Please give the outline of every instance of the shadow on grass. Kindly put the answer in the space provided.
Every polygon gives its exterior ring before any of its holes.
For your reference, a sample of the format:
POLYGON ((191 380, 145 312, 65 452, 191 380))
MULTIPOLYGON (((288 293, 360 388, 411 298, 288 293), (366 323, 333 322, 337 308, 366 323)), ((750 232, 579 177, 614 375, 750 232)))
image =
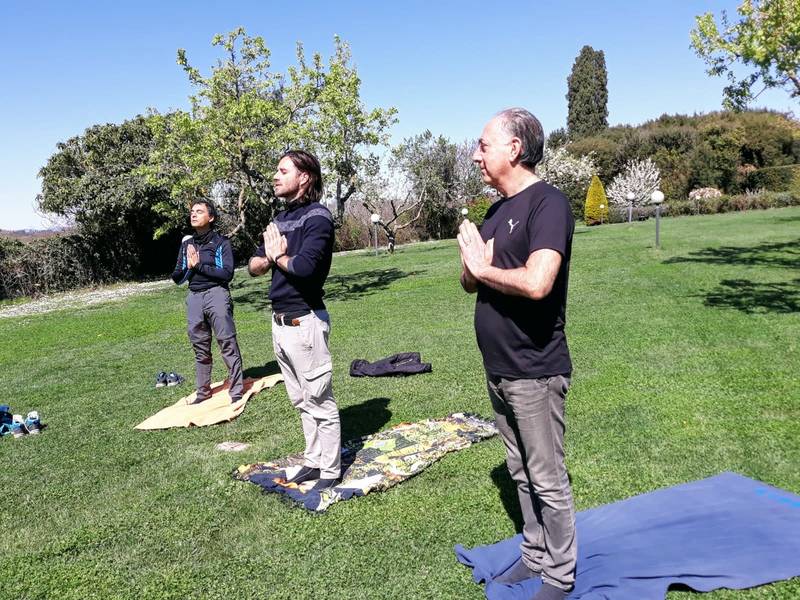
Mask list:
POLYGON ((392 414, 388 407, 390 398, 378 397, 366 401, 360 404, 346 407, 340 410, 341 430, 342 441, 344 442, 352 440, 379 432, 390 419, 392 414))
MULTIPOLYGON (((328 276, 325 286, 325 301, 336 300, 353 300, 382 291, 390 286, 394 281, 407 277, 419 274, 421 271, 403 271, 394 267, 383 269, 377 269, 348 274, 328 276)), ((269 287, 269 277, 243 281, 230 289, 235 305, 241 306, 248 311, 269 309, 270 303, 268 299, 269 287)))
POLYGON ((498 489, 500 499, 507 514, 513 523, 516 533, 521 533, 523 530, 524 522, 517 491, 517 485, 511 478, 506 465, 505 461, 491 470, 491 477, 494 484, 498 489))
POLYGON ((354 300, 383 290, 389 287, 393 282, 403 278, 419 274, 419 271, 403 271, 393 267, 391 268, 370 270, 349 274, 330 276, 325 284, 325 300, 354 300))
POLYGON ((800 312, 800 278, 788 282, 770 283, 760 283, 742 279, 722 280, 719 287, 705 295, 704 304, 709 307, 720 308, 733 308, 749 314, 772 313, 786 314, 800 312))
POLYGON ((243 373, 244 377, 259 378, 268 376, 280 373, 280 368, 277 362, 273 360, 268 362, 261 366, 250 367, 244 370, 243 373))
POLYGON ((709 247, 691 253, 687 256, 675 257, 665 260, 662 264, 695 263, 758 266, 767 266, 793 268, 800 266, 800 239, 788 242, 772 243, 764 243, 752 246, 735 247, 731 246, 709 247))

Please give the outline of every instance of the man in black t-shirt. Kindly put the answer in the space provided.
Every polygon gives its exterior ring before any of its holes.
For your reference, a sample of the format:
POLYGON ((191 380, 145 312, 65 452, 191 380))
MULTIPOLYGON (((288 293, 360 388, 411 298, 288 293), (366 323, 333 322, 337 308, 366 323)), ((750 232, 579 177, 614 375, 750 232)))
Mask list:
POLYGON ((572 369, 564 328, 568 278, 574 222, 566 196, 534 174, 543 154, 543 131, 540 122, 527 110, 515 108, 500 112, 485 126, 473 156, 486 183, 497 189, 502 197, 490 208, 480 229, 466 219, 460 227, 458 237, 462 266, 461 284, 468 293, 477 292, 475 330, 487 377, 487 385, 499 431, 506 447, 508 469, 517 486, 525 524, 521 560, 494 581, 508 584, 541 575, 543 584, 534 600, 563 600, 574 586, 577 553, 574 509, 563 449, 565 401, 572 369))

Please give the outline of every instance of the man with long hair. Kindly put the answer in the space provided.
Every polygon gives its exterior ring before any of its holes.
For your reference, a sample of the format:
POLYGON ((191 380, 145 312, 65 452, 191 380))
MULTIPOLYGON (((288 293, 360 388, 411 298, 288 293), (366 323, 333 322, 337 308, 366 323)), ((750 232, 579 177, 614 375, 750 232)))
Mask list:
POLYGON ((341 441, 339 412, 332 391, 332 363, 328 343, 331 322, 323 300, 323 287, 331 266, 334 237, 333 219, 330 211, 319 202, 322 197, 322 177, 320 163, 313 155, 301 150, 292 150, 282 156, 272 180, 276 195, 288 203, 287 208, 276 215, 263 234, 263 241, 249 262, 248 269, 252 276, 262 275, 271 270, 272 278, 269 295, 272 307, 272 333, 274 353, 282 372, 289 398, 300 414, 305 441, 304 464, 297 472, 287 472, 288 481, 298 484, 318 479, 312 489, 319 490, 334 486, 341 478, 341 441))

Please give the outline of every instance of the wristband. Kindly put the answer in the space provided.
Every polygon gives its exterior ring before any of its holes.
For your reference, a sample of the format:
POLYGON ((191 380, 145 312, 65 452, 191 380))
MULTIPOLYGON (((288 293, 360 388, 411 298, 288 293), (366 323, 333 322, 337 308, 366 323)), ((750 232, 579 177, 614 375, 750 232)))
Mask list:
POLYGON ((278 259, 284 256, 286 256, 286 253, 282 253, 278 255, 276 255, 273 259, 273 261, 277 263, 278 259))

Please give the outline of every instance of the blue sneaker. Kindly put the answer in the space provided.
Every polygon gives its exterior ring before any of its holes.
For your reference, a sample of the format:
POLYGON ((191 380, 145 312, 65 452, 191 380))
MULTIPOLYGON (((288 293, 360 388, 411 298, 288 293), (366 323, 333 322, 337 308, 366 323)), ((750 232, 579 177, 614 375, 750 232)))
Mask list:
POLYGON ((27 429, 29 434, 36 435, 40 433, 41 427, 40 417, 38 411, 30 411, 27 415, 24 424, 27 429))
POLYGON ((168 376, 166 372, 159 372, 156 378, 156 382, 155 387, 158 388, 167 386, 168 380, 168 376))
POLYGON ((11 425, 11 432, 15 438, 20 438, 27 434, 28 432, 23 419, 22 416, 17 414, 18 415, 13 415, 13 421, 11 425))
POLYGON ((4 435, 11 432, 11 425, 13 421, 13 416, 10 411, 10 407, 7 405, 0 405, 0 436, 4 435))
POLYGON ((167 376, 167 380, 166 385, 172 387, 180 384, 184 382, 184 378, 180 375, 174 372, 170 372, 167 376))

